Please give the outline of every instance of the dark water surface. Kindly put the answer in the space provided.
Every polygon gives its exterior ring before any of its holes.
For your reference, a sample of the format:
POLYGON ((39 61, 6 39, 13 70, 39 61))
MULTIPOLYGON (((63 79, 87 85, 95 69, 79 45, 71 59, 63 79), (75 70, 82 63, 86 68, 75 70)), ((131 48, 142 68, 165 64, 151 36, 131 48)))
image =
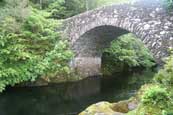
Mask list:
POLYGON ((153 74, 153 73, 149 72, 145 72, 141 74, 143 75, 136 74, 130 75, 131 74, 121 75, 117 75, 111 78, 109 77, 104 78, 98 77, 87 78, 87 79, 81 81, 69 83, 53 84, 49 86, 45 87, 23 88, 8 88, 4 93, 0 94, 0 115, 76 115, 90 105, 97 102, 102 101, 117 102, 115 101, 123 100, 127 99, 135 94, 136 90, 143 84, 152 78, 153 74))

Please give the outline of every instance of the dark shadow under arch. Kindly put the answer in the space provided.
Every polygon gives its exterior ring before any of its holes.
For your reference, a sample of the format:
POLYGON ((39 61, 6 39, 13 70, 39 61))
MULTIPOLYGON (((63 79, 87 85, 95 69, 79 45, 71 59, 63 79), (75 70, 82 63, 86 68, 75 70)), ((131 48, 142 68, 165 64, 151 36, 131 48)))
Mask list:
POLYGON ((100 57, 101 55, 101 50, 109 46, 111 42, 111 41, 120 36, 124 34, 129 33, 128 31, 114 26, 110 26, 106 25, 104 26, 99 26, 88 31, 81 36, 80 37, 73 45, 72 47, 75 52, 77 57, 100 57))

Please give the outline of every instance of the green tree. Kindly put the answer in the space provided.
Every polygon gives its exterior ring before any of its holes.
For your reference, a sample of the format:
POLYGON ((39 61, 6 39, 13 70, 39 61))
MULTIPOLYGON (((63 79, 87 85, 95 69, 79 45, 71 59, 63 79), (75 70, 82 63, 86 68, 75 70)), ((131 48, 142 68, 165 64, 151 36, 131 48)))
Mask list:
POLYGON ((172 11, 173 9, 173 0, 166 0, 166 4, 168 8, 169 11, 172 11))
POLYGON ((56 1, 50 4, 48 10, 50 12, 52 12, 52 17, 55 18, 62 19, 70 17, 78 14, 82 12, 86 11, 85 5, 85 1, 83 0, 59 0, 61 1, 56 1))
POLYGON ((104 50, 103 65, 103 73, 108 74, 110 74, 117 71, 120 72, 125 70, 127 71, 131 69, 132 68, 136 67, 149 68, 155 65, 153 58, 149 52, 148 49, 146 49, 142 42, 136 37, 132 34, 128 34, 121 36, 115 40, 111 43, 110 47, 104 50))
POLYGON ((15 18, 17 19, 15 20, 23 21, 25 17, 27 17, 29 14, 31 9, 30 9, 28 0, 5 0, 5 5, 4 9, 5 11, 7 16, 9 16, 9 15, 15 18))
POLYGON ((66 41, 62 40, 59 33, 54 31, 58 26, 58 21, 51 19, 44 18, 48 15, 45 12, 34 9, 30 10, 30 14, 24 15, 21 13, 12 14, 12 12, 19 12, 18 7, 20 10, 20 4, 15 5, 7 2, 5 8, 10 8, 8 15, 4 15, 4 20, 1 21, 0 30, 0 92, 4 90, 6 86, 18 84, 27 81, 34 81, 41 76, 43 79, 47 79, 50 77, 52 77, 64 75, 68 75, 71 69, 68 67, 68 63, 73 54, 69 49, 66 41))

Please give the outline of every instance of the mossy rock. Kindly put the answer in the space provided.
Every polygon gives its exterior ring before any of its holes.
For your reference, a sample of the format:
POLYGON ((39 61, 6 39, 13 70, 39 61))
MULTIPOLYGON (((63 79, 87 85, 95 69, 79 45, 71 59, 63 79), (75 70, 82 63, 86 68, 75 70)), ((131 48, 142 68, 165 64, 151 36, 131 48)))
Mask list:
POLYGON ((121 113, 117 112, 112 109, 113 108, 113 104, 112 104, 108 102, 100 102, 96 104, 94 104, 90 106, 84 111, 79 114, 80 115, 123 115, 123 113, 121 113))
POLYGON ((130 102, 126 101, 121 101, 117 103, 113 103, 112 105, 112 109, 117 112, 126 113, 129 111, 128 104, 130 102))
POLYGON ((131 98, 131 99, 125 101, 121 101, 117 103, 111 103, 107 102, 103 101, 105 102, 100 102, 92 105, 90 106, 85 110, 78 115, 125 115, 123 114, 127 113, 132 110, 136 109, 138 105, 138 103, 135 98, 131 98))

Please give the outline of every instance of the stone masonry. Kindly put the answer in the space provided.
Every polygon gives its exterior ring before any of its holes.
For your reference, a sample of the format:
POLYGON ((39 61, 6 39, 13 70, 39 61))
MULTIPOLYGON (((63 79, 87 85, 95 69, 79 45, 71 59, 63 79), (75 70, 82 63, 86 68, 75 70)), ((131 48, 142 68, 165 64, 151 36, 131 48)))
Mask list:
POLYGON ((151 52, 158 63, 161 63, 161 59, 169 55, 168 50, 169 48, 173 48, 173 15, 165 10, 160 4, 156 4, 148 6, 147 7, 140 4, 135 4, 131 5, 127 4, 120 5, 114 5, 100 8, 86 12, 65 20, 64 22, 63 33, 65 35, 69 38, 70 44, 76 55, 76 57, 72 60, 71 65, 74 68, 83 76, 90 76, 99 75, 100 73, 102 49, 108 46, 113 39, 123 34, 130 32, 137 36, 140 40, 141 39, 146 46, 151 52))

